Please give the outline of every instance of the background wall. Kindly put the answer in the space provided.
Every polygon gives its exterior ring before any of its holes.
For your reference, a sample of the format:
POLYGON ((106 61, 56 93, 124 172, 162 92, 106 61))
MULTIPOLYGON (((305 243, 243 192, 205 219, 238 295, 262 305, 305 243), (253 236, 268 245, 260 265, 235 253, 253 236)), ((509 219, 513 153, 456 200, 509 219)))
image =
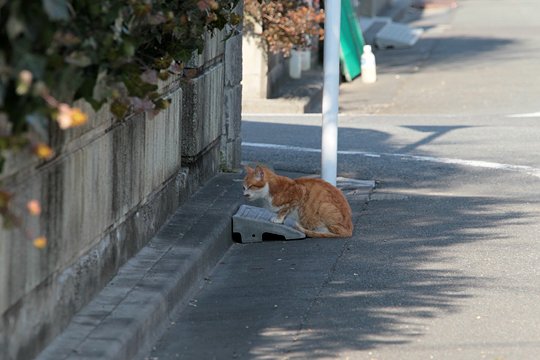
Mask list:
MULTIPOLYGON (((247 60, 244 64, 243 71, 244 86, 243 93, 244 108, 249 108, 251 102, 255 102, 259 99, 273 98, 280 81, 288 76, 286 63, 287 61, 282 54, 277 54, 267 53, 260 37, 252 34, 244 34, 243 43, 243 54, 247 60)), ((259 34, 262 30, 259 24, 254 31, 259 34)))
POLYGON ((122 264, 144 246, 179 205, 199 186, 219 171, 238 168, 240 160, 240 143, 242 59, 242 38, 239 34, 224 42, 224 34, 213 36, 207 36, 204 53, 194 58, 186 69, 187 78, 174 78, 160 84, 161 94, 171 100, 171 107, 155 116, 136 114, 118 123, 106 109, 95 114, 86 104, 80 104, 90 116, 90 122, 83 127, 65 132, 51 130, 51 142, 58 156, 47 162, 38 162, 22 154, 12 155, 0 180, 4 186, 17 194, 16 202, 22 206, 30 199, 39 199, 44 210, 40 218, 25 219, 25 226, 35 234, 44 234, 48 240, 47 248, 39 250, 18 230, 0 230, 0 359, 30 359, 65 327, 74 313, 87 303, 111 278, 122 264))

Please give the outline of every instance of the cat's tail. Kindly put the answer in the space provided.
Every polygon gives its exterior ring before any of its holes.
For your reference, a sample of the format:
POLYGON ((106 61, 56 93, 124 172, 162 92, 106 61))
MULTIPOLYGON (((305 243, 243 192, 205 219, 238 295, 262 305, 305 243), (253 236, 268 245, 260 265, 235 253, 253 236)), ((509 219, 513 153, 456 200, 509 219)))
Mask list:
POLYGON ((329 238, 352 237, 352 228, 348 228, 342 225, 337 225, 329 226, 328 231, 320 232, 322 231, 309 230, 304 228, 299 224, 297 224, 298 229, 303 232, 309 237, 325 238, 329 238))

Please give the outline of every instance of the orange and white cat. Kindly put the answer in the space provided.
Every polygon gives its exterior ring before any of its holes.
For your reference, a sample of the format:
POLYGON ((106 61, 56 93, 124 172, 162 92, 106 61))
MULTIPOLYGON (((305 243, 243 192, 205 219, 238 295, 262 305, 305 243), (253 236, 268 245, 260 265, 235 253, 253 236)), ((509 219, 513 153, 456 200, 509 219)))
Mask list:
POLYGON ((276 174, 266 167, 258 166, 254 169, 247 166, 243 186, 245 195, 249 200, 264 199, 266 203, 266 207, 277 214, 271 221, 282 224, 288 215, 296 217, 298 229, 310 237, 348 237, 352 236, 353 227, 351 217, 351 209, 346 199, 340 190, 322 179, 310 178, 303 178, 293 179, 276 174))

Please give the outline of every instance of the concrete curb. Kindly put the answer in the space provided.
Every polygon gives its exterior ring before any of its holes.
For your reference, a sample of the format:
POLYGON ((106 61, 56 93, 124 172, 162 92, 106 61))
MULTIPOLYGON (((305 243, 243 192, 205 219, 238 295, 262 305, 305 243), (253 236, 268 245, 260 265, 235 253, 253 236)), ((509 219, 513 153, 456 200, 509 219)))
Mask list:
POLYGON ((242 202, 238 174, 220 174, 212 179, 179 208, 153 239, 134 257, 128 261, 106 287, 72 319, 69 325, 37 358, 41 360, 82 359, 132 359, 143 356, 167 328, 169 317, 188 303, 190 297, 203 281, 205 277, 232 244, 232 231, 231 218, 242 202))

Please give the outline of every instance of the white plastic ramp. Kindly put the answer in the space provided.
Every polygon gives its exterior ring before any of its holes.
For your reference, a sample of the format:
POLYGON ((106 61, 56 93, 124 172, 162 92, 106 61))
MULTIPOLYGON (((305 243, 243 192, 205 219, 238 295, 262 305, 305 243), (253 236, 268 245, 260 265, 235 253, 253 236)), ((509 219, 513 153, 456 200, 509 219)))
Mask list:
POLYGON ((261 242, 264 240, 285 240, 302 239, 306 237, 304 233, 296 229, 294 220, 286 218, 283 224, 276 224, 271 221, 276 214, 266 209, 258 207, 246 205, 242 205, 237 212, 232 218, 233 222, 233 234, 238 234, 239 240, 243 243, 248 243, 261 242))
POLYGON ((375 43, 378 48, 405 48, 413 46, 418 40, 423 32, 421 28, 413 29, 409 28, 406 24, 402 24, 393 22, 388 22, 375 36, 375 43))

